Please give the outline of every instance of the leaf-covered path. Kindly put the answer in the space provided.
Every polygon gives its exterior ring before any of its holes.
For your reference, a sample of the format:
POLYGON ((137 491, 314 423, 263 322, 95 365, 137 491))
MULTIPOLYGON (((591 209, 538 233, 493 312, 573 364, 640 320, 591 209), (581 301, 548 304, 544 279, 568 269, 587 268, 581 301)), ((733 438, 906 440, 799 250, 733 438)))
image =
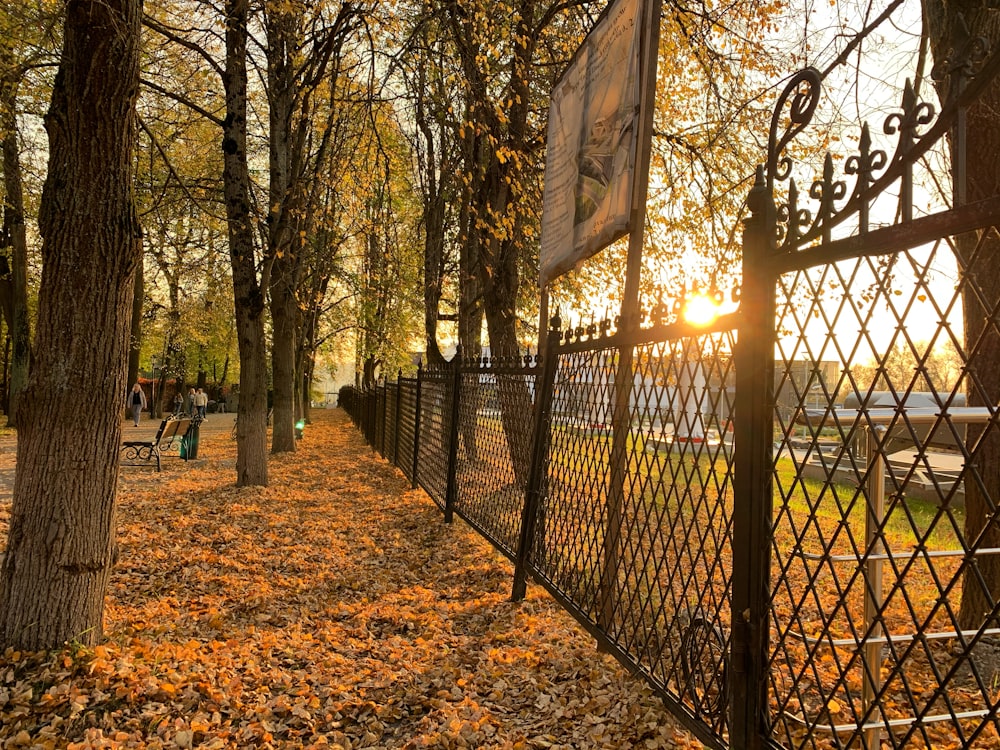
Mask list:
MULTIPOLYGON (((0 660, 0 747, 285 748, 700 748, 679 728, 649 689, 596 649, 593 640, 538 587, 531 587, 525 603, 510 603, 511 564, 460 522, 448 526, 433 503, 366 447, 341 410, 317 411, 296 454, 272 458, 270 488, 234 489, 235 446, 227 433, 232 418, 212 416, 203 433, 197 462, 166 461, 163 473, 123 467, 118 512, 120 555, 108 599, 104 645, 91 650, 71 646, 56 654, 5 653, 0 660)), ((9 496, 0 495, 0 545, 6 540, 9 496)), ((0 474, 12 468, 10 442, 0 446, 0 474)))

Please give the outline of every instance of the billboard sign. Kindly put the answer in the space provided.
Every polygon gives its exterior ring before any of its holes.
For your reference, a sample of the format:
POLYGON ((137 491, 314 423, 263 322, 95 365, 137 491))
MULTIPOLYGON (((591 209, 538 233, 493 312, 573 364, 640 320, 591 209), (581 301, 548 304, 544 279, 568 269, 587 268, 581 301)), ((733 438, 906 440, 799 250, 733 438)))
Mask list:
POLYGON ((590 33, 552 93, 550 106, 543 200, 540 258, 540 283, 541 287, 629 232, 636 157, 640 91, 641 0, 618 0, 590 33))

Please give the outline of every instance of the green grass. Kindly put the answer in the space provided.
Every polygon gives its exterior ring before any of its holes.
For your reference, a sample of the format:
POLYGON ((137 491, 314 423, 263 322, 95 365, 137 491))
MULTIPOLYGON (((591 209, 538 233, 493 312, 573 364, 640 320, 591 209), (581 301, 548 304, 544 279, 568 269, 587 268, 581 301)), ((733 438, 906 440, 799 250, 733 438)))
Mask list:
MULTIPOLYGON (((781 458, 776 463, 775 507, 783 503, 794 517, 803 518, 810 514, 821 522, 837 524, 843 521, 849 525, 856 540, 863 538, 866 510, 865 498, 859 489, 843 482, 831 481, 827 489, 821 480, 797 476, 795 467, 791 459, 781 458)), ((964 526, 964 509, 951 507, 945 513, 933 501, 910 497, 894 503, 887 492, 885 508, 890 512, 884 524, 887 541, 894 546, 913 546, 920 537, 926 537, 923 541, 930 549, 952 549, 961 545, 954 528, 964 526)))

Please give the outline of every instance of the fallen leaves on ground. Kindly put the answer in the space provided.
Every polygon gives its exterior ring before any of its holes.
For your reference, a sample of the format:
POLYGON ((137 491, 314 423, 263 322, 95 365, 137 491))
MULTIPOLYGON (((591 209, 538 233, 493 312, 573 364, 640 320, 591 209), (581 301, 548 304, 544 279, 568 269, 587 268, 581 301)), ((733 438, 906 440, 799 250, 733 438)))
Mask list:
POLYGON ((460 522, 447 526, 431 501, 371 452, 340 410, 317 412, 296 453, 271 458, 269 488, 234 488, 235 446, 225 432, 203 436, 197 463, 168 462, 162 474, 123 468, 118 511, 120 555, 107 600, 104 644, 90 649, 71 645, 56 653, 5 653, 0 659, 0 747, 9 748, 650 748, 702 747, 680 729, 654 694, 607 655, 543 592, 533 586, 525 603, 510 603, 511 564, 460 522))

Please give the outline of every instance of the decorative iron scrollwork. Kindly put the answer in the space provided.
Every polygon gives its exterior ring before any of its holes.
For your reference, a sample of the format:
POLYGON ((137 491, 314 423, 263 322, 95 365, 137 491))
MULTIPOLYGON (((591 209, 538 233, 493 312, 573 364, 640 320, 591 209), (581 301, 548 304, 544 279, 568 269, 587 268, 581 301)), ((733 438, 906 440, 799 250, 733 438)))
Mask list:
POLYGON ((714 719, 719 719, 725 715, 728 705, 728 675, 729 663, 728 646, 724 633, 716 624, 701 614, 696 612, 691 618, 683 632, 681 644, 681 666, 684 683, 681 691, 683 696, 690 700, 698 714, 714 719))
POLYGON ((899 142, 900 146, 897 150, 897 154, 905 154, 905 150, 916 138, 918 128, 929 124, 934 121, 935 110, 934 106, 928 102, 919 101, 911 83, 908 79, 904 89, 901 111, 888 115, 885 120, 884 131, 887 135, 900 135, 899 142))
POLYGON ((818 104, 821 91, 821 74, 814 68, 809 67, 801 70, 793 76, 781 94, 775 107, 769 132, 767 170, 767 183, 769 188, 773 188, 774 182, 787 179, 791 171, 792 161, 788 156, 780 157, 788 145, 810 122, 818 104), (788 106, 788 126, 779 136, 779 126, 787 104, 788 106))
POLYGON ((844 173, 855 177, 855 185, 851 197, 859 203, 859 225, 862 231, 866 231, 869 225, 869 205, 867 200, 862 200, 868 193, 870 187, 875 178, 875 174, 884 170, 888 162, 886 151, 878 149, 872 149, 872 140, 868 123, 864 123, 862 129, 858 147, 858 153, 847 158, 844 168, 844 173))
POLYGON ((984 36, 972 37, 963 15, 959 13, 953 33, 952 45, 948 52, 935 63, 931 71, 931 78, 938 83, 946 83, 950 98, 956 96, 962 82, 976 76, 985 64, 990 54, 990 43, 984 36), (955 86, 956 81, 959 85, 955 86))
MULTIPOLYGON (((777 240, 779 245, 796 242, 798 238, 812 223, 812 213, 806 208, 800 208, 798 204, 798 186, 792 178, 789 182, 788 195, 788 202, 777 206, 777 240)), ((792 161, 788 160, 789 166, 792 161)))
POLYGON ((792 175, 793 158, 784 152, 791 142, 809 123, 817 106, 821 89, 820 75, 815 69, 807 68, 791 79, 778 101, 772 118, 766 174, 766 190, 774 201, 776 183, 788 181, 785 198, 776 205, 774 235, 777 248, 790 253, 817 240, 830 241, 833 228, 851 216, 858 216, 858 232, 869 232, 869 206, 873 195, 893 180, 900 180, 900 198, 903 219, 912 218, 913 164, 929 146, 922 138, 924 128, 934 123, 936 112, 933 105, 918 99, 912 85, 907 81, 900 109, 885 118, 883 132, 898 139, 891 160, 883 150, 874 148, 868 123, 862 126, 857 152, 844 161, 843 173, 853 178, 853 185, 849 190, 848 182, 837 175, 833 158, 828 152, 824 158, 821 176, 811 181, 807 196, 809 207, 802 205, 804 197, 792 175), (785 130, 779 129, 787 109, 788 116, 785 130))

